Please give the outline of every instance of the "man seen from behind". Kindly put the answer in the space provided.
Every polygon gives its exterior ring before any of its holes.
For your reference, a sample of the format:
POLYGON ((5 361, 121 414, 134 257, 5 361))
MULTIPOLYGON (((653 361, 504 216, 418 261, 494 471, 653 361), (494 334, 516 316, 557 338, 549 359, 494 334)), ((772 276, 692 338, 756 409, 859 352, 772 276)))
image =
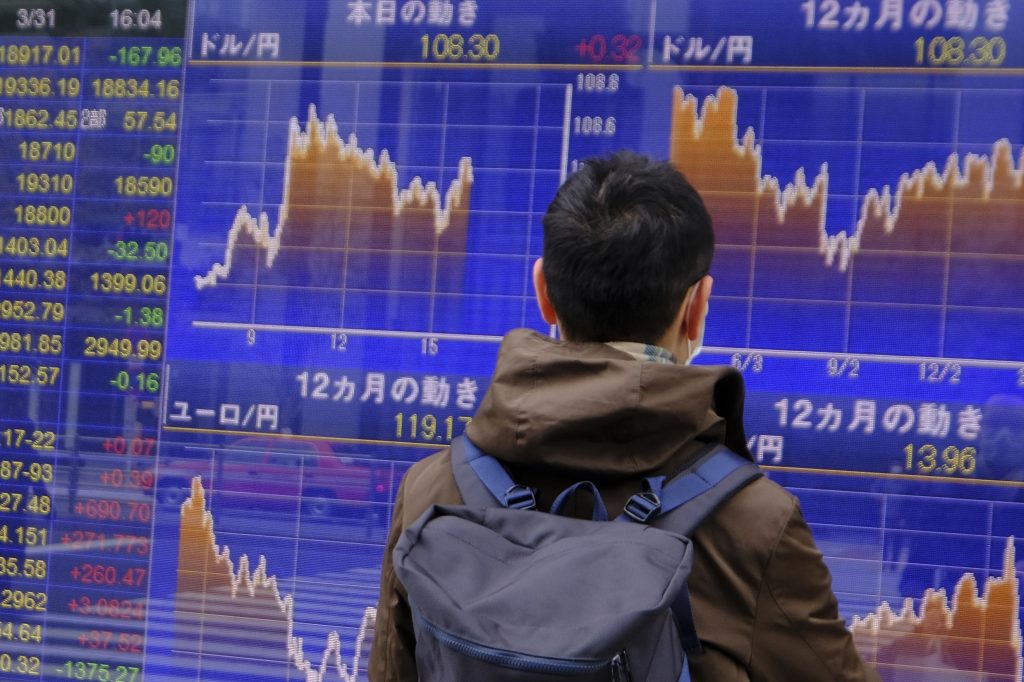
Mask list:
MULTIPOLYGON (((504 339, 490 387, 466 433, 477 447, 500 460, 516 482, 536 488, 539 508, 547 511, 557 493, 581 479, 596 482, 613 518, 649 475, 677 475, 718 443, 749 457, 743 425, 744 385, 733 368, 689 365, 700 348, 713 282, 709 274, 714 248, 711 220, 699 195, 671 165, 626 152, 590 161, 562 185, 544 218, 544 250, 532 273, 542 318, 560 328, 562 341, 525 329, 511 331, 504 339)), ((861 659, 839 614, 830 575, 794 497, 766 478, 759 478, 722 505, 694 532, 694 569, 688 581, 697 630, 706 652, 689 663, 695 682, 847 682, 879 679, 861 659)), ((383 570, 375 638, 369 670, 371 682, 416 682, 414 629, 406 594, 393 572, 391 553, 402 532, 433 504, 462 504, 446 450, 417 463, 407 474, 397 496, 383 570)))

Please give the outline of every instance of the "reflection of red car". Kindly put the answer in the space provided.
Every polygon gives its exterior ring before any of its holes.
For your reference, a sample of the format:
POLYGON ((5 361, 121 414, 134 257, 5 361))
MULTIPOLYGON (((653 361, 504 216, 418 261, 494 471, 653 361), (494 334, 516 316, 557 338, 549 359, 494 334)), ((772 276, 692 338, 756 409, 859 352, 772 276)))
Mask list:
POLYGON ((258 506, 274 506, 294 504, 294 500, 301 496, 304 511, 315 516, 329 516, 344 504, 367 509, 371 517, 376 516, 378 503, 387 503, 389 495, 390 473, 388 466, 371 466, 368 462, 337 454, 324 442, 253 437, 242 439, 222 449, 185 448, 178 457, 171 454, 162 458, 160 463, 157 498, 161 504, 178 506, 187 497, 191 479, 200 475, 222 493, 241 493, 252 497, 258 506))

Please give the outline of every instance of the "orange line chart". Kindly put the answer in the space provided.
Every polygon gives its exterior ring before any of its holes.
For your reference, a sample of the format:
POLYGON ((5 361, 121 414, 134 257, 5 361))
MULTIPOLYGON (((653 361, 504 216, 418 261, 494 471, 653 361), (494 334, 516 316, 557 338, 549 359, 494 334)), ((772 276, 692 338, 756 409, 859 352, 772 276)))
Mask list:
POLYGON ((670 159, 706 197, 721 241, 728 244, 753 244, 755 224, 757 244, 772 246, 817 247, 827 265, 845 271, 858 251, 865 248, 945 253, 949 250, 1024 254, 1024 246, 1013 236, 1024 194, 1024 153, 1015 161, 1009 139, 995 140, 989 155, 949 153, 941 170, 935 162, 903 173, 892 187, 869 188, 862 197, 857 224, 829 230, 828 219, 829 167, 824 162, 811 180, 802 166, 790 182, 763 173, 763 151, 752 126, 740 135, 738 120, 739 93, 734 88, 722 87, 702 101, 676 86, 673 98, 670 159))
POLYGON ((315 106, 310 104, 305 132, 296 117, 291 119, 282 200, 275 224, 266 211, 253 216, 246 205, 239 209, 227 235, 224 257, 205 273, 193 276, 196 289, 212 288, 222 281, 252 283, 252 277, 238 274, 240 252, 251 248, 262 254, 260 267, 271 268, 283 250, 294 249, 319 250, 371 249, 393 251, 464 253, 466 245, 468 214, 473 178, 472 160, 462 156, 458 166, 458 174, 443 194, 436 184, 414 177, 407 188, 399 188, 398 169, 385 148, 376 157, 372 149, 361 149, 354 133, 343 141, 333 114, 320 121, 315 106))
POLYGON ((350 664, 342 660, 342 641, 337 631, 331 631, 318 663, 306 654, 304 638, 295 635, 294 601, 292 596, 280 594, 277 578, 269 573, 265 558, 261 556, 253 570, 248 556, 243 555, 235 562, 228 547, 217 546, 213 515, 206 507, 206 498, 200 477, 192 479, 191 495, 181 506, 175 619, 176 623, 175 648, 195 653, 266 659, 276 651, 306 682, 325 682, 332 680, 355 682, 369 657, 377 609, 370 607, 365 609, 355 642, 354 653, 350 664))
POLYGON ((921 679, 955 679, 941 674, 957 670, 961 674, 972 673, 971 680, 1022 682, 1022 640, 1019 613, 1020 606, 1013 537, 1009 538, 1003 557, 1002 576, 988 578, 980 595, 977 579, 972 573, 965 574, 956 584, 951 601, 944 590, 929 590, 924 593, 919 610, 915 613, 913 599, 906 598, 898 614, 886 602, 874 613, 854 618, 850 628, 858 647, 865 659, 875 664, 884 680, 907 679, 908 672, 917 671, 921 679))

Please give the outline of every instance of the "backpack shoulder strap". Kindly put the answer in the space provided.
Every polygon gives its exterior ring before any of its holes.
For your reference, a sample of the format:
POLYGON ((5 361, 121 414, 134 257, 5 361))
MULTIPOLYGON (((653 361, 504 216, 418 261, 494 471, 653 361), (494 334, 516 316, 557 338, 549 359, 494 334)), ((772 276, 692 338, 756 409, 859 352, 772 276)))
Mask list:
MULTIPOLYGON (((716 445, 693 465, 666 483, 664 477, 653 477, 645 480, 644 491, 630 498, 621 519, 651 524, 663 529, 689 537, 701 522, 722 504, 744 487, 764 475, 755 463, 723 445, 716 445)), ((691 655, 699 655, 703 650, 694 622, 688 589, 684 586, 677 595, 672 606, 672 611, 684 651, 691 655)))
POLYGON ((655 477, 645 480, 645 491, 631 497, 622 516, 634 521, 653 523, 657 526, 688 537, 703 520, 741 489, 764 474, 756 464, 723 445, 716 445, 693 465, 666 483, 664 477, 655 477))
POLYGON ((484 453, 464 435, 454 438, 450 448, 453 474, 461 496, 467 506, 481 508, 498 506, 515 509, 532 509, 536 507, 536 495, 532 489, 516 484, 498 460, 484 453))

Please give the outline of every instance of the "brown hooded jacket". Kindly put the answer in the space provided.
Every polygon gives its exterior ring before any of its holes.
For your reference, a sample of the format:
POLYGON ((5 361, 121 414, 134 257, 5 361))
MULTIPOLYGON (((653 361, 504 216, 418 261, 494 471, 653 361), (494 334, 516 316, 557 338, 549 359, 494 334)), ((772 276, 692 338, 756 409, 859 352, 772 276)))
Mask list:
MULTIPOLYGON (((645 363, 605 344, 559 342, 527 330, 515 330, 503 341, 493 382, 466 434, 478 447, 502 461, 516 482, 538 488, 539 508, 547 509, 559 491, 582 479, 598 484, 611 516, 619 515, 628 497, 639 490, 642 478, 656 474, 672 475, 688 466, 711 443, 722 443, 748 456, 742 421, 744 389, 741 376, 730 368, 645 363)), ((742 490, 707 519, 694 534, 695 560, 689 583, 697 628, 706 652, 690 662, 694 682, 848 682, 879 679, 862 661, 839 614, 829 572, 803 518, 796 498, 763 477, 742 490)), ((415 639, 406 596, 392 569, 391 553, 401 533, 432 504, 461 504, 447 450, 418 462, 407 474, 398 493, 383 569, 375 638, 369 669, 370 682, 416 682, 415 639)))

